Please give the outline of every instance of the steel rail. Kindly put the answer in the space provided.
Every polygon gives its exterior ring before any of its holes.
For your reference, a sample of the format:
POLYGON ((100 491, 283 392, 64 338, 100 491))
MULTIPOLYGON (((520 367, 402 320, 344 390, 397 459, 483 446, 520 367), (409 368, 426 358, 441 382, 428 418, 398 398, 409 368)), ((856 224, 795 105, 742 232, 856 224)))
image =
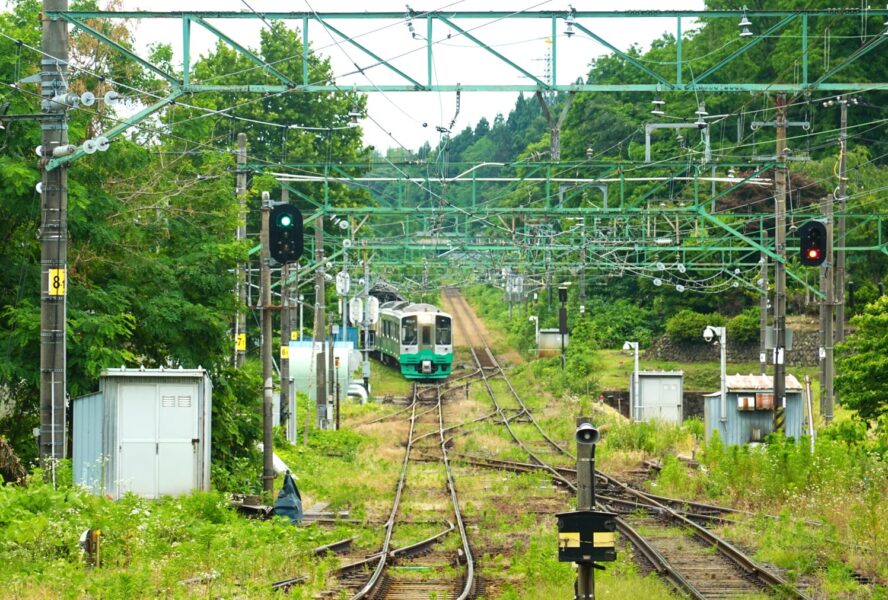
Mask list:
POLYGON ((616 517, 618 531, 629 540, 645 557, 659 576, 664 577, 678 590, 686 592, 695 600, 708 600, 705 596, 689 581, 678 572, 665 557, 661 554, 640 534, 620 517, 616 517))
POLYGON ((474 561, 460 509, 458 497, 453 477, 447 449, 447 441, 444 435, 443 405, 440 388, 436 386, 438 397, 438 414, 440 446, 444 462, 448 485, 453 505, 455 518, 459 529, 466 561, 466 574, 464 588, 456 600, 465 600, 470 597, 474 589, 474 561))
MULTIPOLYGON (((709 544, 743 570, 774 590, 804 600, 811 600, 808 596, 788 583, 785 579, 769 571, 728 542, 716 534, 685 517, 666 505, 598 470, 598 474, 610 484, 627 494, 643 499, 648 505, 659 510, 661 514, 690 529, 696 537, 709 544)), ((544 469, 553 473, 560 480, 565 480, 554 468, 540 459, 518 438, 505 416, 490 387, 487 375, 482 368, 482 377, 489 394, 512 438, 526 453, 544 469)), ((669 564, 672 572, 669 579, 684 586, 683 581, 689 585, 685 588, 693 597, 702 597, 696 589, 669 564)), ((616 520, 619 530, 627 532, 627 538, 632 540, 631 527, 619 516, 616 520)), ((516 394, 516 398, 538 430, 543 431, 532 414, 516 394)), ((551 445, 567 456, 576 456, 549 440, 551 445)), ((471 348, 472 354, 477 364, 481 367, 475 348, 471 348)), ((505 380, 509 379, 497 362, 498 372, 505 380)), ((488 345, 483 348, 495 362, 488 345)), ((576 491, 575 484, 568 482, 569 487, 576 491)), ((668 565, 668 561, 660 555, 664 564, 668 565)), ((644 542, 651 550, 650 545, 644 542)))
POLYGON ((351 599, 358 600, 375 597, 383 587, 384 575, 388 563, 400 557, 407 556, 436 542, 456 529, 460 531, 463 551, 466 562, 466 576, 463 590, 456 600, 465 600, 470 597, 474 589, 474 563, 462 515, 459 506, 458 497, 445 444, 444 431, 442 392, 441 386, 437 385, 432 388, 435 392, 435 406, 418 411, 423 395, 428 393, 428 388, 424 389, 415 383, 412 397, 410 423, 407 445, 392 510, 386 524, 386 534, 382 550, 378 553, 340 568, 337 572, 342 573, 376 563, 374 571, 367 583, 351 599), (397 549, 390 550, 392 536, 406 482, 409 463, 417 442, 429 435, 416 436, 416 425, 418 417, 437 411, 438 432, 441 442, 441 448, 456 524, 448 522, 449 528, 443 532, 412 545, 397 549))
POLYGON ((418 386, 414 386, 412 409, 408 439, 401 471, 391 512, 386 525, 386 532, 382 550, 377 564, 373 574, 367 583, 353 596, 351 600, 360 600, 367 597, 376 592, 382 581, 381 576, 385 569, 394 526, 400 503, 401 496, 405 485, 407 472, 412 448, 415 428, 417 402, 418 396, 418 386))

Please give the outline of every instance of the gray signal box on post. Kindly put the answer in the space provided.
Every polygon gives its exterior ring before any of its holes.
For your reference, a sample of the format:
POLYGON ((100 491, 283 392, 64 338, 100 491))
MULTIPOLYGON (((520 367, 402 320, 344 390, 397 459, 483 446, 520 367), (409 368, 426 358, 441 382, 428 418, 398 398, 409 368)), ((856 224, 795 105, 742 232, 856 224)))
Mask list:
POLYGON ((615 535, 617 514, 613 513, 583 510, 575 511, 557 514, 558 520, 558 558, 560 562, 569 562, 584 563, 616 561, 615 535))

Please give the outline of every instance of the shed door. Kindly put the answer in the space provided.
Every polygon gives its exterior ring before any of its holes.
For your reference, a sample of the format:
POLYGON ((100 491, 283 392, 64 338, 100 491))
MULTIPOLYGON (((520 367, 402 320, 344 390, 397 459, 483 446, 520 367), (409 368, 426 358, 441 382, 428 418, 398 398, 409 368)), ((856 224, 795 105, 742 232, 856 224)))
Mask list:
POLYGON ((197 426, 197 395, 196 385, 166 385, 158 386, 159 394, 157 441, 158 481, 158 495, 177 495, 189 493, 196 486, 197 444, 198 435, 197 426))
POLYGON ((669 422, 679 423, 681 419, 681 398, 679 392, 678 382, 674 380, 662 379, 655 377, 648 378, 641 377, 641 394, 644 420, 657 419, 669 422))
POLYGON ((119 387, 120 408, 119 419, 120 454, 118 472, 118 494, 122 495, 128 491, 145 497, 154 498, 163 495, 176 495, 188 493, 197 484, 198 444, 192 440, 198 440, 197 387, 193 385, 149 384, 126 384, 119 387))
POLYGON ((147 497, 157 497, 157 467, 156 450, 157 435, 156 386, 152 384, 125 384, 119 386, 119 431, 118 496, 130 492, 147 497))

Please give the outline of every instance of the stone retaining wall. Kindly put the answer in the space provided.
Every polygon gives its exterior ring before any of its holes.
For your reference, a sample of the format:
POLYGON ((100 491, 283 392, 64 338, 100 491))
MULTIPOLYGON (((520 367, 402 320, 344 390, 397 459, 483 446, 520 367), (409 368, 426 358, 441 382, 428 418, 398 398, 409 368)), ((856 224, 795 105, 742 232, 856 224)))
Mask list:
MULTIPOLYGON (((624 417, 629 418, 629 391, 628 390, 606 390, 600 393, 606 404, 621 413, 624 417)), ((689 392, 685 391, 683 395, 684 418, 697 417, 702 419, 704 408, 702 392, 689 392)))
MULTIPOLYGON (((683 362, 719 361, 719 350, 716 345, 708 344, 702 340, 702 335, 700 342, 688 342, 678 343, 665 336, 655 341, 653 345, 644 352, 645 358, 683 362)), ((818 332, 794 332, 793 350, 787 352, 786 364, 790 366, 817 366, 819 362, 819 353, 820 341, 818 332)), ((730 362, 759 362, 759 342, 739 344, 731 342, 729 337, 727 347, 727 359, 730 368, 730 362)), ((772 358, 769 351, 769 364, 772 358)))

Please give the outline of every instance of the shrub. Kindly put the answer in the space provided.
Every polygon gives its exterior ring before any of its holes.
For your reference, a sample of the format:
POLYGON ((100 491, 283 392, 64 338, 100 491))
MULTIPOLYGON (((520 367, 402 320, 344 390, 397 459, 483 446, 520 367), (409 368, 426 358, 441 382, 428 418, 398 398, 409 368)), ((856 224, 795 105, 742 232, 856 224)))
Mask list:
POLYGON ((598 346, 605 348, 620 348, 625 340, 636 340, 643 346, 649 345, 656 330, 656 317, 652 311, 641 307, 625 299, 619 299, 615 301, 605 301, 598 298, 587 302, 585 320, 590 320, 598 346))
POLYGON ((261 472, 261 456, 255 446, 262 436, 262 411, 261 380, 258 363, 248 362, 243 369, 226 368, 213 377, 212 433, 213 437, 211 476, 216 488, 223 491, 245 491, 244 486, 250 487, 250 481, 255 481, 255 473, 261 472))
POLYGON ((728 321, 727 325, 728 343, 749 343, 758 341, 760 332, 759 313, 759 309, 755 308, 749 308, 728 321))
POLYGON ((666 323, 666 332, 670 339, 676 342, 702 342, 702 335, 706 325, 719 326, 725 325, 725 318, 718 313, 703 314, 689 309, 685 309, 680 311, 668 319, 666 323))

